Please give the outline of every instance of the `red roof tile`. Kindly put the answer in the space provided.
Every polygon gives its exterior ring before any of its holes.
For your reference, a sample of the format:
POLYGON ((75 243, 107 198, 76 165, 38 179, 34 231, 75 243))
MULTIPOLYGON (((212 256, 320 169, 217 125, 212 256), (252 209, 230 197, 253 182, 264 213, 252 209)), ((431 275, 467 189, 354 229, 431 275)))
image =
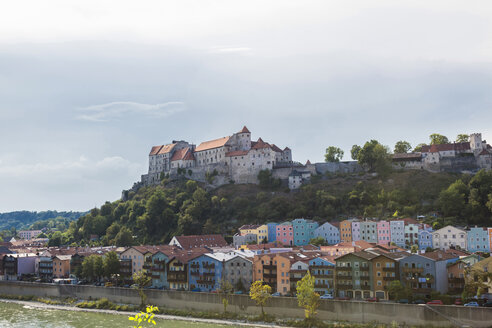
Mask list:
POLYGON ((270 146, 269 144, 264 142, 260 137, 257 142, 256 142, 254 146, 250 147, 253 149, 259 149, 270 148, 270 146))
POLYGON ((239 156, 243 156, 248 154, 248 151, 230 151, 232 152, 228 152, 224 155, 227 157, 239 156))
POLYGON ((217 234, 213 235, 201 235, 179 236, 175 236, 175 237, 183 249, 187 249, 186 250, 199 247, 223 247, 228 245, 223 236, 217 234))
POLYGON ((182 149, 176 150, 171 158, 171 161, 184 160, 194 160, 194 158, 190 150, 190 148, 184 148, 182 149))
POLYGON ((250 132, 245 125, 240 132, 239 130, 239 133, 250 133, 250 132))
POLYGON ((275 152, 282 152, 282 151, 279 147, 274 144, 272 144, 271 147, 275 152))
POLYGON ((157 154, 159 155, 168 153, 177 145, 175 144, 169 144, 167 145, 163 145, 160 150, 159 150, 157 154))

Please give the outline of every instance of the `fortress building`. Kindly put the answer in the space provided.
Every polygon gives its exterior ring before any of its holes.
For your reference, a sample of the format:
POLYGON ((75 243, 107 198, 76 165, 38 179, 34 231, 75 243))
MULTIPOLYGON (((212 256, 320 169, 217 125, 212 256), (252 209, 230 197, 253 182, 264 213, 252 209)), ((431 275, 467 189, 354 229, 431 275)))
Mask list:
POLYGON ((440 144, 423 146, 421 152, 415 153, 393 154, 393 166, 409 169, 423 169, 434 172, 446 171, 449 172, 464 172, 468 171, 472 172, 481 169, 491 170, 492 166, 492 148, 482 137, 481 133, 470 134, 468 142, 440 144))
POLYGON ((174 141, 170 144, 152 147, 149 156, 149 166, 148 173, 142 176, 142 184, 147 185, 159 183, 163 174, 172 177, 182 175, 197 181, 206 181, 212 174, 218 185, 231 182, 240 183, 257 183, 258 172, 265 169, 272 170, 277 167, 289 167, 293 165, 291 150, 287 146, 282 150, 274 144, 267 143, 260 138, 256 141, 251 141, 251 133, 245 125, 242 130, 229 136, 200 143, 197 147, 185 141, 174 141))

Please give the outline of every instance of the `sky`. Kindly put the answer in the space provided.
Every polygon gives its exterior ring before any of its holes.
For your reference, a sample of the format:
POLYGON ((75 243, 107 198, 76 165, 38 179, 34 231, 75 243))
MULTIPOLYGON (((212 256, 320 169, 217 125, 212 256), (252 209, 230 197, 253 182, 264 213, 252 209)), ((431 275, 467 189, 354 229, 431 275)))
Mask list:
POLYGON ((392 148, 398 140, 408 140, 412 146, 428 141, 430 133, 441 133, 454 140, 457 134, 481 132, 484 139, 492 138, 492 1, 429 1, 305 0, 233 1, 229 0, 131 1, 86 0, 80 1, 20 0, 2 3, 0 14, 0 212, 19 210, 86 210, 117 199, 147 171, 148 155, 151 146, 182 139, 194 143, 230 135, 247 125, 255 141, 258 137, 282 147, 290 146, 295 161, 322 162, 326 146, 338 146, 345 151, 344 160, 350 160, 350 146, 375 139, 392 148))

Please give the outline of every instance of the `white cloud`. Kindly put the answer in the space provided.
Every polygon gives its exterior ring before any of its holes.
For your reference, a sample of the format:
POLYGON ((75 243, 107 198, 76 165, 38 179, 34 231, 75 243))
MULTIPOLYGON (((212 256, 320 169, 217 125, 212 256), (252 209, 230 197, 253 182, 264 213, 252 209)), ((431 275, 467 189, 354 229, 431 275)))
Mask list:
POLYGON ((134 114, 142 116, 148 116, 156 118, 163 118, 185 110, 184 103, 182 102, 171 102, 156 104, 145 104, 134 102, 126 102, 120 101, 97 105, 94 105, 79 109, 79 110, 84 112, 84 114, 78 115, 76 119, 97 122, 103 122, 120 118, 125 115, 134 114))

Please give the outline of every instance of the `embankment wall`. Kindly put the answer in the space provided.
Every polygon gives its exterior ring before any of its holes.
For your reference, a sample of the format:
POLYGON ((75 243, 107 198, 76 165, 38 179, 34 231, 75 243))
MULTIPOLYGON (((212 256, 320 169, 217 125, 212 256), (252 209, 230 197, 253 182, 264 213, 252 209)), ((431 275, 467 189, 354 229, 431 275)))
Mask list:
MULTIPOLYGON (((322 300, 318 313, 319 318, 327 320, 340 320, 363 323, 376 322, 389 324, 393 321, 409 325, 447 327, 453 326, 490 327, 492 323, 492 308, 479 308, 451 306, 433 306, 411 305, 391 303, 375 303, 348 301, 322 300)), ((17 295, 34 295, 40 297, 71 297, 88 300, 93 299, 106 298, 115 303, 140 304, 140 298, 136 289, 127 288, 44 284, 40 283, 14 282, 0 281, 0 294, 17 295)), ((219 312, 223 310, 221 296, 217 294, 180 291, 146 290, 148 303, 167 308, 200 311, 214 311, 219 312)), ((270 299, 264 311, 279 317, 300 318, 304 317, 304 311, 298 307, 296 298, 282 297, 275 297, 270 299)), ((244 314, 260 314, 260 309, 247 295, 230 295, 228 311, 244 314)))

